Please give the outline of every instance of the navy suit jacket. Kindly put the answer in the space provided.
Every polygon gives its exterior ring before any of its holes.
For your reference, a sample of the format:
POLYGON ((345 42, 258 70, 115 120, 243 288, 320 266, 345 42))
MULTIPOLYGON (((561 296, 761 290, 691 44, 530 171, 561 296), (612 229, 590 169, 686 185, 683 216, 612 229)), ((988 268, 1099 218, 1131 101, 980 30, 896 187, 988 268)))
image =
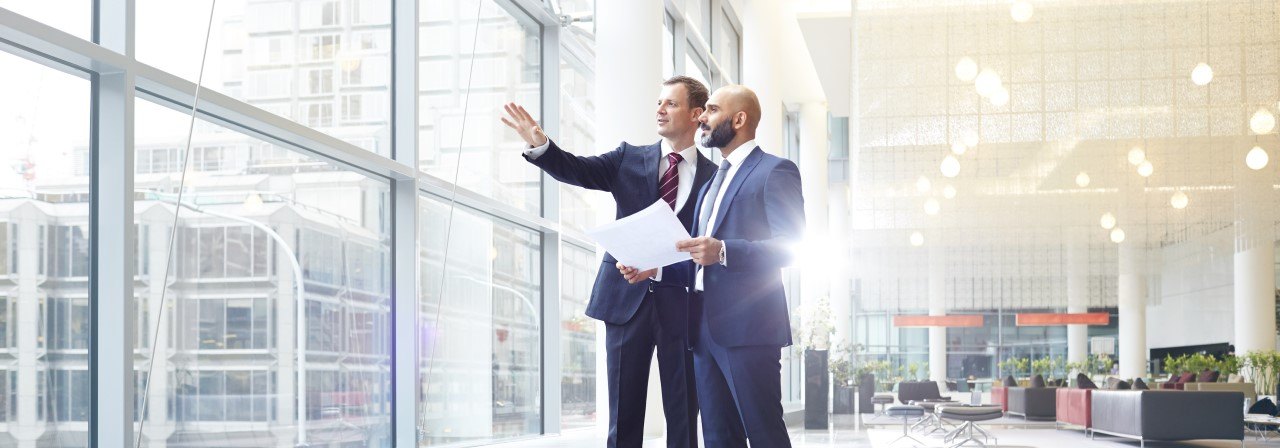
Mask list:
MULTIPOLYGON (((661 141, 645 146, 633 146, 623 141, 614 151, 595 156, 577 156, 562 150, 552 141, 547 151, 535 159, 524 158, 561 182, 585 188, 610 192, 616 202, 616 219, 629 216, 650 206, 659 199, 660 160, 663 156, 661 141)), ((630 320, 638 309, 648 290, 648 281, 630 285, 616 268, 617 259, 606 252, 597 275, 585 315, 612 324, 623 324, 630 320)), ((696 199, 699 192, 715 173, 716 165, 698 152, 695 176, 689 197, 677 215, 687 231, 692 229, 696 199)), ((664 269, 662 283, 683 286, 690 285, 689 269, 664 269)))
MULTIPOLYGON (((743 161, 731 181, 722 187, 724 195, 716 216, 712 217, 712 237, 725 243, 727 267, 717 263, 703 267, 703 294, 691 303, 690 322, 694 325, 706 324, 713 341, 724 347, 759 346, 786 346, 792 344, 787 303, 780 270, 793 259, 791 246, 800 241, 805 225, 801 179, 797 166, 789 160, 768 154, 756 147, 743 161)), ((705 197, 707 186, 699 195, 697 217, 702 207, 713 207, 715 197, 705 197)), ((692 276, 696 266, 690 261, 686 264, 692 276)), ((694 237, 703 233, 695 221, 694 237)), ((690 329, 691 338, 699 334, 695 329, 690 329)))

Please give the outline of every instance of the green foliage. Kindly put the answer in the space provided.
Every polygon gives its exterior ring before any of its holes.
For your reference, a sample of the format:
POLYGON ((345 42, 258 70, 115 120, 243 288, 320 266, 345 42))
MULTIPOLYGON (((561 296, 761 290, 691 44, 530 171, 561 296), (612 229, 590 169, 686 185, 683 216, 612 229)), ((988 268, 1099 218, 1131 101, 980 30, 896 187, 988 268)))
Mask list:
POLYGON ((866 373, 858 359, 858 353, 862 351, 865 346, 858 344, 851 344, 845 343, 835 348, 831 353, 831 357, 828 365, 829 371, 832 375, 833 383, 838 386, 847 387, 853 386, 858 380, 862 373, 866 373))
POLYGON ((1254 382, 1256 391, 1261 395, 1273 394, 1280 379, 1280 353, 1273 351, 1258 352, 1253 351, 1246 354, 1241 365, 1241 371, 1254 382))
POLYGON ((1241 359, 1234 354, 1228 354, 1218 361, 1218 365, 1216 369, 1221 373, 1220 377, 1224 382, 1228 376, 1234 374, 1239 374, 1241 367, 1241 359))
POLYGON ((1087 361, 1078 361, 1076 362, 1069 362, 1065 363, 1065 371, 1069 374, 1073 372, 1076 373, 1085 373, 1087 376, 1090 372, 1089 369, 1090 363, 1087 361))
POLYGON ((1040 358, 1030 362, 1031 367, 1030 376, 1041 375, 1045 377, 1050 376, 1050 372, 1052 365, 1052 360, 1049 358, 1040 358))
POLYGON ((1109 355, 1103 354, 1099 354, 1097 355, 1090 355, 1089 366, 1090 373, 1093 373, 1105 375, 1110 373, 1116 362, 1109 355))
POLYGON ((1186 372, 1198 373, 1207 370, 1220 372, 1220 379, 1224 381, 1228 375, 1240 373, 1242 366, 1242 359, 1233 354, 1228 354, 1219 359, 1211 355, 1200 353, 1195 354, 1186 354, 1175 357, 1167 354, 1163 361, 1165 372, 1171 375, 1175 375, 1186 372))

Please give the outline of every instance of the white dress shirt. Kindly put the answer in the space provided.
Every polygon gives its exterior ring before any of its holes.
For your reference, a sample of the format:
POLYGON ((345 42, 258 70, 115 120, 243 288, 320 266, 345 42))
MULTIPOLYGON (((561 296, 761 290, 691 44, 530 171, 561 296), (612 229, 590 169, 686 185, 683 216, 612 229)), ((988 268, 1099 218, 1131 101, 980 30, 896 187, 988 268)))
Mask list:
MULTIPOLYGON (((731 164, 726 173, 716 197, 714 201, 706 228, 699 236, 710 236, 714 230, 716 217, 720 210, 721 203, 728 188, 739 168, 745 159, 754 149, 757 145, 753 139, 744 143, 731 152, 725 159, 731 164)), ((700 291, 704 291, 703 269, 697 269, 695 284, 695 290, 700 291)))
MULTIPOLYGON (((691 146, 678 152, 682 159, 677 166, 678 171, 675 213, 681 210, 690 198, 697 167, 697 150, 695 146, 691 146)), ((662 151, 657 176, 660 183, 662 175, 669 167, 668 155, 675 151, 665 138, 661 142, 662 151)), ((531 159, 536 159, 545 153, 549 147, 550 139, 546 144, 526 150, 524 154, 531 159)), ((657 281, 661 281, 663 272, 660 268, 653 278, 657 281)))

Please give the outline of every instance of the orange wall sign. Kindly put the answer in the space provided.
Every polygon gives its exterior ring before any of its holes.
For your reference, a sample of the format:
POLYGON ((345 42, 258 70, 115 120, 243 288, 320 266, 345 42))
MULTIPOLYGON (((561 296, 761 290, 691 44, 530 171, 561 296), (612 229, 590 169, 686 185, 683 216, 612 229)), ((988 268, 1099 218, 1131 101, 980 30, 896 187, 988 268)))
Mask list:
POLYGON ((1099 312, 1097 313, 1020 313, 1016 315, 1016 326, 1050 326, 1073 325, 1109 325, 1109 314, 1105 312, 1099 312))
POLYGON ((981 327, 984 323, 983 315, 955 315, 937 316, 915 315, 897 315, 893 317, 893 325, 896 327, 981 327))

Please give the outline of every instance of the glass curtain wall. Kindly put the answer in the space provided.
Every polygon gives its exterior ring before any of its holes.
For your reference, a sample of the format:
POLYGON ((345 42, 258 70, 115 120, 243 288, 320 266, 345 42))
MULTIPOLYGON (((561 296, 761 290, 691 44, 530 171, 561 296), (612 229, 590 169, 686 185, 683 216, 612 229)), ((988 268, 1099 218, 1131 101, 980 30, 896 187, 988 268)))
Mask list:
POLYGON ((94 324, 90 317, 90 262, 91 238, 89 174, 78 169, 90 163, 88 156, 75 150, 90 145, 90 83, 85 73, 69 74, 0 51, 0 64, 5 67, 0 81, 0 155, 0 217, 0 333, 0 417, 0 445, 87 446, 85 434, 90 417, 89 348, 94 324))
MULTIPOLYGON (((0 382, 0 446, 88 446, 99 436, 126 428, 90 429, 93 414, 132 410, 134 435, 142 446, 393 446, 394 399, 411 396, 419 412, 413 426, 396 429, 427 445, 476 445, 596 424, 596 325, 583 315, 598 259, 589 241, 541 222, 544 178, 518 156, 523 145, 496 120, 502 103, 514 100, 562 130, 566 142, 586 148, 594 146, 592 25, 580 21, 563 30, 553 13, 508 0, 458 2, 397 0, 233 0, 176 4, 144 0, 136 3, 134 53, 119 59, 105 47, 62 46, 66 39, 90 39, 96 25, 105 41, 120 35, 111 1, 96 12, 88 2, 0 2, 4 39, 27 38, 39 51, 0 47, 0 91, 7 100, 0 128, 5 162, 0 184, 0 282, 10 282, 0 303, 0 382), (95 371, 88 370, 96 335, 91 315, 94 219, 115 219, 115 211, 91 208, 90 182, 105 165, 95 158, 95 136, 128 136, 131 167, 111 175, 131 181, 133 332, 130 336, 135 401, 119 408, 93 403, 95 371), (393 131, 391 82, 400 75, 416 81, 419 108, 409 115, 419 144, 398 147, 393 131), (416 6, 416 64, 393 71, 393 8, 416 6), (415 328, 393 327, 393 279, 403 275, 422 277, 409 292, 417 303, 415 328), (91 103, 132 100, 131 126, 95 130, 90 119, 91 103), (419 374, 411 381, 393 381, 394 358, 392 340, 417 347, 419 374), (114 75, 113 64, 126 64, 130 90, 92 89, 96 71, 114 75), (576 48, 551 65, 561 82, 546 84, 543 56, 550 44, 576 48), (391 263, 396 250, 416 251, 419 265, 406 270, 391 263), (402 194, 417 202, 413 219, 392 219, 402 194), (554 117, 541 114, 543 97, 565 98, 554 117), (190 83, 206 88, 192 123, 190 83), (392 190, 391 179, 419 179, 415 191, 392 190), (560 362, 542 363, 548 343, 559 346, 560 362), (547 380, 559 383, 559 397, 547 396, 547 380), (559 327, 559 340, 546 340, 547 325, 559 327), (559 400, 559 412, 546 416, 547 400, 559 400), (416 154, 413 161, 389 158, 394 152, 416 154), (458 195, 445 194, 456 173, 458 195), (561 246, 547 259, 548 240, 561 246), (27 26, 27 19, 54 27, 27 26)), ((593 226, 612 211, 596 209, 598 200, 567 194, 562 221, 573 233, 593 226)), ((595 3, 577 0, 568 12, 588 16, 595 3)))

